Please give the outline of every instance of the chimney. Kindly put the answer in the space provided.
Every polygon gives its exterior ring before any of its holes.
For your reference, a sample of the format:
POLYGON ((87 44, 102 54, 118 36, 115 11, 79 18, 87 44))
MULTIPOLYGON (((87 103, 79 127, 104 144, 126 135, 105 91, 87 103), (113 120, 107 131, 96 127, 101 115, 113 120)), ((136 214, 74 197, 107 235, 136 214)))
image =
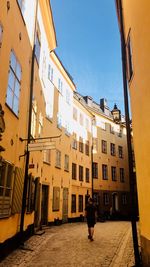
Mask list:
POLYGON ((86 102, 88 106, 92 107, 93 99, 91 96, 85 96, 83 97, 86 102))

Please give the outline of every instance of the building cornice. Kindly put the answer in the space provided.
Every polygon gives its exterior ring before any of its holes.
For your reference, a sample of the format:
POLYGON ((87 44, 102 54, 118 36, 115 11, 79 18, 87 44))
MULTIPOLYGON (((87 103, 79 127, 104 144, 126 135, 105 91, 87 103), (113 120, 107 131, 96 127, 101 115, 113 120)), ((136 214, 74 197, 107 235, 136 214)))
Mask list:
POLYGON ((53 18, 50 2, 49 0, 39 0, 40 10, 41 8, 42 17, 44 25, 45 31, 47 38, 49 46, 50 51, 54 50, 56 48, 57 44, 55 28, 53 18))

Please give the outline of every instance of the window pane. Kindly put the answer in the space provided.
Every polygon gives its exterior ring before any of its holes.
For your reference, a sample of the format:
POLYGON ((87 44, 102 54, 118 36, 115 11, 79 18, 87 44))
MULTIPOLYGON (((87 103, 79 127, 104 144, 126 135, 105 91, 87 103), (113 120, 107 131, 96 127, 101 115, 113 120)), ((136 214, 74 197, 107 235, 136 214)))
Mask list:
POLYGON ((7 174, 6 187, 9 187, 10 189, 11 185, 12 171, 13 167, 10 165, 8 165, 7 174))
POLYGON ((5 172, 6 164, 3 164, 1 168, 0 166, 0 186, 4 186, 5 174, 5 172))
POLYGON ((19 102, 17 97, 15 95, 14 97, 13 107, 13 111, 14 111, 17 116, 18 114, 18 108, 19 102))
POLYGON ((4 189, 0 187, 0 196, 3 196, 4 189))
POLYGON ((15 84, 15 92, 14 92, 16 97, 19 98, 20 89, 20 85, 18 81, 16 79, 15 84))
POLYGON ((13 93, 11 89, 8 87, 7 91, 7 95, 6 102, 12 109, 12 107, 13 93))
POLYGON ((19 63, 17 65, 16 71, 16 75, 19 81, 21 81, 21 67, 19 63))
POLYGON ((11 66, 15 73, 16 63, 16 58, 12 50, 11 52, 11 59, 10 60, 11 66))
POLYGON ((8 83, 9 87, 12 88, 13 91, 14 88, 15 76, 14 75, 11 69, 10 69, 8 83))

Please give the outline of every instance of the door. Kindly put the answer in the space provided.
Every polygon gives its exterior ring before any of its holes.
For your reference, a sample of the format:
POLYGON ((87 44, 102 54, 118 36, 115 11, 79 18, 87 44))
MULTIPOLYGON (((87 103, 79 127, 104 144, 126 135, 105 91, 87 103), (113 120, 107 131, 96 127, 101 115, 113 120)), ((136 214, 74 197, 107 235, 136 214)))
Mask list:
POLYGON ((115 192, 112 196, 112 202, 113 206, 112 207, 112 211, 115 213, 119 211, 119 207, 118 194, 116 193, 115 192))
POLYGON ((48 221, 48 198, 49 186, 45 185, 42 185, 42 196, 41 211, 41 224, 43 225, 47 225, 48 221))
POLYGON ((62 215, 62 219, 63 223, 67 222, 68 220, 68 188, 63 188, 63 200, 62 215))
POLYGON ((35 227, 39 227, 40 225, 40 179, 38 176, 35 180, 35 210, 34 219, 34 223, 35 227))

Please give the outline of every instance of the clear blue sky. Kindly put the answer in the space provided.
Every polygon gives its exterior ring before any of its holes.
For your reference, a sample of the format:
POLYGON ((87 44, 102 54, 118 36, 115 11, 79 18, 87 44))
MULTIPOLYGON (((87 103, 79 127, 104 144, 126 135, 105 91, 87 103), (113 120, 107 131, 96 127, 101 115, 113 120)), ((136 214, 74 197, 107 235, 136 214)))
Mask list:
POLYGON ((108 106, 112 109, 115 101, 124 114, 124 108, 122 82, 121 57, 120 46, 120 39, 118 27, 114 0, 51 0, 51 4, 53 13, 58 46, 56 52, 64 65, 73 78, 79 92, 83 95, 91 95, 95 101, 99 103, 99 98, 106 98, 108 102, 108 106))

